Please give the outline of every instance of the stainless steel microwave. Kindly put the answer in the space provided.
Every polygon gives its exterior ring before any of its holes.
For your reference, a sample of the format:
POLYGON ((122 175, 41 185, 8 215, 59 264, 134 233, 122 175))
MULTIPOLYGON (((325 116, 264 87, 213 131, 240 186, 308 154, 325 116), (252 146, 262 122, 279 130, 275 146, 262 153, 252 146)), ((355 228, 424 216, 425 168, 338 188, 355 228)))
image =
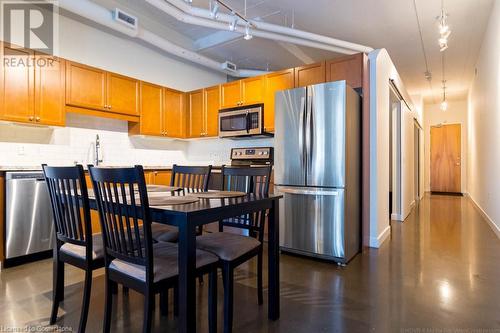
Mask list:
POLYGON ((264 118, 264 104, 256 104, 250 105, 219 110, 219 137, 230 137, 263 136, 272 136, 272 134, 264 132, 263 122, 264 118))

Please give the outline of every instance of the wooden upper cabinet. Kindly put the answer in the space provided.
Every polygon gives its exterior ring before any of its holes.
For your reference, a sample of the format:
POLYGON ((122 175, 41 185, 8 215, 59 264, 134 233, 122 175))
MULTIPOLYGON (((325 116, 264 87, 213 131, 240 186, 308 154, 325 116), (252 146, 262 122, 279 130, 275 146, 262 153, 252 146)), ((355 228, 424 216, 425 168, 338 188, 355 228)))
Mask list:
POLYGON ((139 115, 139 81, 131 78, 108 72, 107 75, 107 109, 112 112, 130 115, 139 115))
POLYGON ((265 76, 256 76, 258 77, 253 77, 241 80, 241 105, 247 105, 259 103, 262 103, 264 99, 264 94, 265 76))
POLYGON ((354 55, 335 59, 326 62, 326 82, 341 80, 346 80, 348 85, 354 88, 361 88, 363 84, 363 66, 365 54, 359 53, 354 55))
POLYGON ((326 82, 326 78, 325 63, 324 61, 320 62, 295 68, 295 87, 302 87, 326 82))
POLYGON ((235 107, 240 105, 242 99, 241 92, 241 80, 229 82, 221 85, 221 108, 228 108, 235 107))
POLYGON ((220 86, 219 85, 204 89, 204 101, 205 105, 204 109, 205 123, 205 136, 218 136, 218 113, 221 107, 220 104, 220 86))
POLYGON ((35 122, 50 125, 64 126, 65 122, 65 108, 64 110, 65 98, 64 90, 65 82, 64 78, 65 72, 65 60, 40 54, 35 55, 37 60, 45 57, 48 60, 44 63, 51 63, 50 66, 35 68, 35 122))
POLYGON ((185 111, 184 93, 172 89, 164 88, 163 122, 164 134, 169 137, 178 137, 180 138, 185 137, 186 120, 185 111))
MULTIPOLYGON (((0 117, 5 120, 20 122, 32 122, 34 119, 34 72, 30 66, 26 66, 9 64, 5 61, 2 67, 1 94, 0 117)), ((20 49, 15 49, 5 45, 4 51, 7 57, 14 59, 18 63, 22 61, 27 64, 33 56, 32 51, 20 49)))
POLYGON ((277 91, 283 90, 290 89, 294 87, 294 69, 288 69, 283 71, 267 74, 265 80, 266 84, 265 89, 265 95, 264 118, 264 130, 267 132, 274 132, 275 99, 275 95, 277 91))
POLYGON ((188 105, 188 115, 189 119, 188 136, 191 137, 199 137, 205 135, 204 130, 205 126, 204 111, 204 98, 203 89, 194 91, 187 93, 188 105))
POLYGON ((68 62, 66 66, 66 104, 71 106, 101 110, 107 110, 106 105, 106 72, 102 70, 76 63, 68 62))
POLYGON ((140 85, 140 134, 147 135, 163 135, 163 88, 157 85, 141 82, 140 85))

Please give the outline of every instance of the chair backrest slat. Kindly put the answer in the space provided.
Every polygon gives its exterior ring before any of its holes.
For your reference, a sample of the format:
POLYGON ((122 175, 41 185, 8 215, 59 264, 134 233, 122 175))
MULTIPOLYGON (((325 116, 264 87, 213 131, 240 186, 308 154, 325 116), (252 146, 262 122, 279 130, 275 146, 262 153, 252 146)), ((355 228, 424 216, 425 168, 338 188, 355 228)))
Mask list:
POLYGON ((92 181, 94 185, 96 198, 103 235, 105 250, 105 261, 107 266, 114 258, 144 266, 146 270, 146 279, 152 279, 152 269, 153 265, 152 250, 151 219, 143 168, 139 166, 132 168, 99 168, 89 167, 92 181))
MULTIPOLYGON (((230 191, 238 191, 264 196, 269 194, 269 187, 271 174, 272 170, 270 166, 256 167, 230 167, 222 166, 222 189, 230 191)), ((225 226, 247 229, 252 237, 258 237, 262 243, 266 217, 266 209, 255 213, 242 215, 220 221, 220 231, 225 226)))
POLYGON ((42 167, 49 195, 54 218, 54 224, 58 246, 65 242, 88 247, 86 253, 91 253, 92 247, 92 233, 90 217, 90 209, 88 195, 83 167, 80 165, 69 167, 50 167, 44 164, 42 167))
POLYGON ((209 183, 212 167, 211 165, 207 166, 185 166, 173 165, 171 180, 170 186, 182 187, 187 189, 195 191, 207 191, 209 183))

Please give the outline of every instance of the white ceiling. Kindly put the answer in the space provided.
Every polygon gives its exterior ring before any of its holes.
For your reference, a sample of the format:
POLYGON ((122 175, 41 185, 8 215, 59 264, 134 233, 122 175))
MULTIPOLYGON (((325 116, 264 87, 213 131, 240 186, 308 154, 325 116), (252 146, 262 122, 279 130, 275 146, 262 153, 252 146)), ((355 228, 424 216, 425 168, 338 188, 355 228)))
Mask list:
MULTIPOLYGON (((442 57, 437 41, 438 33, 436 17, 440 12, 441 0, 415 0, 416 7, 422 29, 422 34, 428 66, 433 78, 430 84, 425 79, 424 74, 426 67, 416 19, 414 0, 317 0, 312 1, 296 0, 247 0, 247 18, 261 18, 265 21, 290 26, 293 20, 295 28, 329 36, 377 48, 386 48, 394 62, 410 94, 421 94, 427 102, 437 102, 441 99, 442 57)), ((309 60, 315 61, 332 58, 340 55, 329 52, 300 46, 299 51, 302 55, 297 58, 297 53, 288 51, 289 48, 273 41, 255 38, 247 42, 237 35, 231 37, 229 31, 214 35, 217 31, 182 23, 160 12, 141 0, 92 0, 111 9, 117 6, 130 11, 138 16, 142 25, 184 46, 196 50, 208 39, 227 40, 224 43, 198 50, 203 54, 221 62, 227 60, 234 62, 241 68, 264 69, 276 70, 300 65, 309 60)), ((474 74, 474 67, 491 9, 494 0, 444 0, 444 6, 449 15, 448 21, 452 31, 449 41, 449 48, 445 53, 445 76, 448 88, 447 92, 450 99, 463 98, 466 94, 474 74)), ((245 0, 225 0, 226 3, 243 13, 245 0)), ((208 7, 208 0, 193 0, 193 6, 208 7)))

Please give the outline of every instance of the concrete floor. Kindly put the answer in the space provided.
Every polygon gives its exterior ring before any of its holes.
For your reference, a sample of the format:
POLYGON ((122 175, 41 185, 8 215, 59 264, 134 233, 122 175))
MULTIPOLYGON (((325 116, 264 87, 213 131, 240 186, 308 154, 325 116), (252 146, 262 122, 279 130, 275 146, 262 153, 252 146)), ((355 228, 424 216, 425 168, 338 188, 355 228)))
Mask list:
MULTIPOLYGON (((379 250, 367 249, 346 267, 287 255, 281 256, 281 320, 274 322, 267 321, 267 306, 258 307, 256 298, 254 261, 238 270, 235 288, 234 332, 489 332, 500 332, 500 241, 467 198, 449 196, 427 196, 416 208, 404 223, 393 222, 391 238, 379 250)), ((50 259, 5 270, 0 273, 0 328, 47 325, 51 302, 52 268, 50 259)), ((119 294, 115 304, 112 330, 118 332, 139 332, 142 324, 142 296, 131 291, 128 296, 119 294)), ((66 272, 66 298, 59 312, 58 326, 77 327, 80 311, 82 274, 78 269, 68 268, 66 272)), ((103 313, 103 277, 101 271, 95 273, 87 332, 101 332, 103 313)), ((207 324, 206 305, 207 285, 199 287, 198 325, 201 332, 205 332, 207 324)), ((176 322, 171 312, 168 318, 160 317, 157 310, 154 320, 155 332, 176 331, 176 322)), ((222 294, 220 285, 219 312, 219 330, 222 322, 222 294)))

